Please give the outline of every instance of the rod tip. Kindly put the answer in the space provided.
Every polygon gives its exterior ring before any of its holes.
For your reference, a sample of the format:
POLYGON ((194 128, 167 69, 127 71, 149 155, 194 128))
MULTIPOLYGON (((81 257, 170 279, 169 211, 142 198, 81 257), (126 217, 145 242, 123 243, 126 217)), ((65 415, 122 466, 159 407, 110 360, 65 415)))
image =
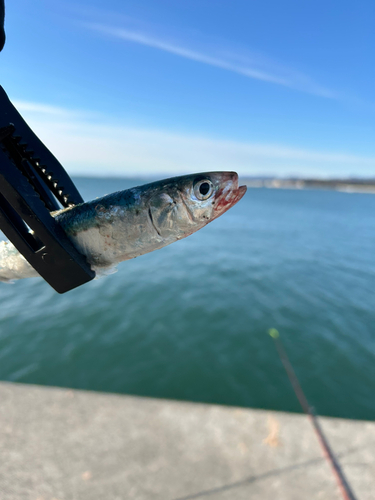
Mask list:
POLYGON ((272 338, 277 339, 280 335, 278 330, 274 328, 270 328, 268 331, 268 333, 272 338))

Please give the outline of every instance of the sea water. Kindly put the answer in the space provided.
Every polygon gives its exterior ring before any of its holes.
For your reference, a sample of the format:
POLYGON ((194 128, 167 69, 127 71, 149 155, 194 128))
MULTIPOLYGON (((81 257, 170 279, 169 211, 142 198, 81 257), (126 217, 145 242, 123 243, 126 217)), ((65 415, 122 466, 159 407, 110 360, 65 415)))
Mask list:
MULTIPOLYGON (((117 273, 60 296, 41 279, 22 280, 12 285, 0 284, 0 380, 233 405, 299 412, 299 406, 267 330, 276 327, 308 399, 320 414, 365 419, 375 419, 375 195, 316 190, 250 189, 238 205, 197 233, 166 248, 121 264, 117 273)), ((146 182, 138 179, 79 179, 75 182, 86 200, 146 182)))

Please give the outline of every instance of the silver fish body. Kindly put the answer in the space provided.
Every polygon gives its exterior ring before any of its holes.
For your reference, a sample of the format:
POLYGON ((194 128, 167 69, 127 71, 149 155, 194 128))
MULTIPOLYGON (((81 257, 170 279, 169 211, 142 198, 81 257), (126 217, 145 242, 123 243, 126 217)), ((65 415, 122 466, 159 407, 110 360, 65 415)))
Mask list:
MULTIPOLYGON (((246 186, 238 187, 238 175, 233 172, 210 172, 170 178, 108 195, 98 199, 59 211, 53 214, 77 249, 86 256, 89 263, 98 275, 105 274, 120 262, 154 251, 190 235, 221 215, 241 199, 246 191, 246 186)), ((3 242, 0 246, 0 280, 6 281, 39 275, 36 272, 9 242, 3 242)))

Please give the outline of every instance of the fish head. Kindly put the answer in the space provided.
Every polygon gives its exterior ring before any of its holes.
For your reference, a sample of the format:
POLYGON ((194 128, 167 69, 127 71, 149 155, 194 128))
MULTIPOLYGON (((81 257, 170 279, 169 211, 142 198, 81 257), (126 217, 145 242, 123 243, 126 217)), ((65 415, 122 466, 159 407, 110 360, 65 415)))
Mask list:
POLYGON ((234 172, 208 172, 167 179, 150 200, 150 213, 154 227, 161 237, 166 237, 176 235, 180 239, 189 235, 201 228, 224 213, 238 202, 244 195, 246 191, 246 186, 238 186, 238 175, 234 172))

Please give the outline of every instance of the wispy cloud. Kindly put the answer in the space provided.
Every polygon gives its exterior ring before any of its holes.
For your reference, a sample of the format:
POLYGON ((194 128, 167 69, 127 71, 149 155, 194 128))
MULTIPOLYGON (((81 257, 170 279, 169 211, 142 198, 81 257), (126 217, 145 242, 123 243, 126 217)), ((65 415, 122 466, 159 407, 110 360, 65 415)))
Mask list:
POLYGON ((25 112, 43 116, 50 115, 53 117, 67 117, 72 118, 73 115, 78 115, 78 112, 68 110, 62 107, 32 102, 21 100, 13 100, 15 107, 25 112))
POLYGON ((166 130, 106 125, 106 117, 100 117, 96 123, 92 116, 85 118, 83 114, 67 110, 62 114, 53 114, 49 105, 17 102, 19 109, 36 132, 71 173, 93 175, 118 175, 131 176, 137 174, 176 174, 212 170, 235 170, 243 175, 318 176, 322 177, 335 176, 372 176, 375 169, 375 157, 368 157, 333 151, 319 151, 278 144, 242 142, 189 134, 180 134, 166 130))
POLYGON ((140 30, 135 30, 99 23, 84 23, 84 26, 98 33, 114 38, 139 44, 170 53, 180 57, 236 73, 243 76, 287 87, 293 89, 327 98, 337 98, 336 93, 329 89, 317 83, 310 77, 297 71, 277 63, 273 63, 269 58, 258 56, 252 59, 244 57, 232 51, 224 50, 213 53, 212 49, 202 47, 192 49, 183 43, 174 41, 172 42, 163 37, 152 35, 140 30))

